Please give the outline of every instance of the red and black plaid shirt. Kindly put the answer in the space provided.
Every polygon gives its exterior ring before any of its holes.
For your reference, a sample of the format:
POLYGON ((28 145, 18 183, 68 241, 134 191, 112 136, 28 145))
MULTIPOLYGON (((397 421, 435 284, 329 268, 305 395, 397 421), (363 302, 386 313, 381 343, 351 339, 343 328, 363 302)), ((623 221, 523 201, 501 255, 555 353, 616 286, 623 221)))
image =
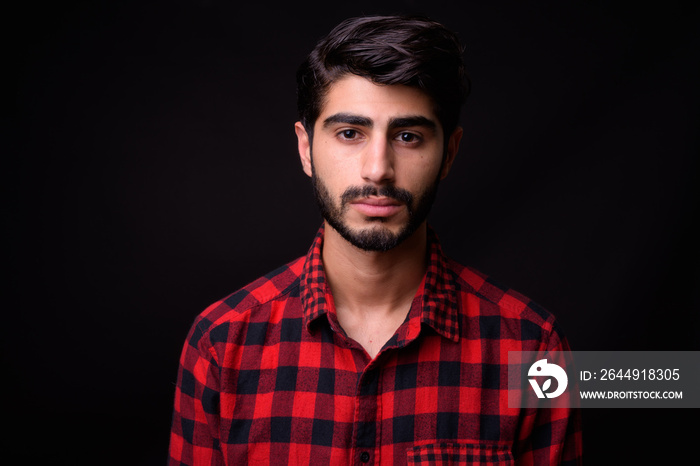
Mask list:
POLYGON ((295 260, 209 307, 195 320, 182 352, 175 397, 169 465, 309 464, 446 464, 527 465, 580 464, 581 448, 579 411, 560 408, 526 409, 508 408, 507 379, 508 351, 550 351, 569 349, 552 316, 521 295, 493 284, 486 276, 444 258, 434 232, 429 234, 429 266, 405 321, 373 361, 359 344, 348 338, 339 324, 320 258, 324 232, 321 228, 307 256, 295 260))

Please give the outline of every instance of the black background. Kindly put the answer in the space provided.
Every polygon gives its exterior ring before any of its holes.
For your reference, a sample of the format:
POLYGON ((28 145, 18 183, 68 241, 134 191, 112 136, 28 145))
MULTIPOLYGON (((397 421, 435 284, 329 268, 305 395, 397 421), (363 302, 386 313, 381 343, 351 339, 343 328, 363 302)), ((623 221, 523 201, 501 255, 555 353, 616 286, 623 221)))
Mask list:
MULTIPOLYGON (((451 2, 443 1, 250 3, 243 6, 216 1, 28 3, 5 12, 5 76, 12 79, 5 120, 5 228, 9 274, 3 345, 3 387, 12 436, 5 438, 10 450, 20 450, 25 464, 42 461, 66 464, 163 464, 166 458, 177 361, 193 317, 209 304, 306 251, 320 222, 307 178, 300 169, 294 137, 296 67, 319 38, 345 17, 374 13, 425 13, 457 31, 466 45, 465 59, 474 86, 461 120, 466 132, 453 171, 443 183, 431 219, 447 254, 524 293, 557 315, 575 350, 699 350, 698 213, 698 17, 693 2, 451 2)), ((588 464, 675 464, 697 456, 697 410, 651 409, 593 409, 584 411, 584 448, 588 464)))

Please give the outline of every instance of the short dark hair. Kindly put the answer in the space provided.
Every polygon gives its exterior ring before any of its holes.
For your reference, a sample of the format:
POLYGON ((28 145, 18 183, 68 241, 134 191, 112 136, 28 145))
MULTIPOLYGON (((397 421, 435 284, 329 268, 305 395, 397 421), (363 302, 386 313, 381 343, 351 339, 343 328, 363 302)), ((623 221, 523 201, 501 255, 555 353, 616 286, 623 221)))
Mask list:
POLYGON ((460 110, 469 92, 469 81, 466 75, 462 55, 464 50, 456 34, 437 22, 423 16, 366 16, 347 19, 334 28, 328 35, 319 42, 297 71, 297 106, 300 119, 309 135, 313 135, 313 127, 318 117, 331 84, 346 75, 351 74, 366 78, 377 84, 402 84, 420 89, 432 98, 435 104, 435 111, 447 138, 457 126, 460 110))

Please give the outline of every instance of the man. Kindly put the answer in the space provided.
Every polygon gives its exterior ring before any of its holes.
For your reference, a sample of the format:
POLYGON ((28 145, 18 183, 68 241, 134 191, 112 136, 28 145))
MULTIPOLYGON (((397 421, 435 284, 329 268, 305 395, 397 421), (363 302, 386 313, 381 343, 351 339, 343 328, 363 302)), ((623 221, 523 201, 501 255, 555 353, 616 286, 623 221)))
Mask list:
POLYGON ((492 284, 484 275, 444 258, 435 233, 425 224, 439 181, 449 174, 463 132, 457 125, 460 108, 467 94, 459 42, 453 33, 426 18, 368 17, 344 21, 317 45, 297 74, 300 121, 295 126, 303 171, 310 176, 324 221, 308 253, 209 307, 196 319, 183 350, 177 386, 170 449, 170 464, 411 464, 420 462, 446 464, 579 464, 581 455, 578 413, 565 409, 520 409, 507 407, 507 351, 552 351, 569 349, 552 316, 519 294, 492 284))

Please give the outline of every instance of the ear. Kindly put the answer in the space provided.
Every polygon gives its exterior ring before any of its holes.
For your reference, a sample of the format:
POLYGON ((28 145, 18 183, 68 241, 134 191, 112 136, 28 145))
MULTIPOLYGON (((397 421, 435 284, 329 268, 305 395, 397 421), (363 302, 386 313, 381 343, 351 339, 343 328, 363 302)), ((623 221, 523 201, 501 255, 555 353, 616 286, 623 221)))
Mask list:
POLYGON ((298 149, 302 167, 305 173, 310 177, 312 176, 311 159, 311 145, 309 135, 300 121, 295 122, 295 131, 298 142, 298 149))
POLYGON ((456 127, 452 134, 450 136, 447 142, 447 149, 444 163, 443 164, 440 176, 440 179, 444 179, 448 174, 454 161, 458 151, 460 143, 463 133, 463 129, 460 127, 456 127))

